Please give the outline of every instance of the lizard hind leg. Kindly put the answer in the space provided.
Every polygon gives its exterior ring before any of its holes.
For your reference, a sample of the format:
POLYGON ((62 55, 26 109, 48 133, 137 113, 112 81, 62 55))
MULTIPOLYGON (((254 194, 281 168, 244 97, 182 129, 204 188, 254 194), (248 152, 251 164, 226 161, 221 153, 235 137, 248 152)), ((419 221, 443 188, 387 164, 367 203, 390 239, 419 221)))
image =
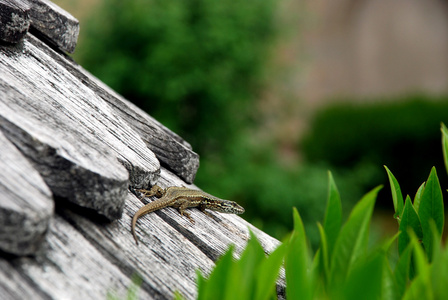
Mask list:
POLYGON ((205 205, 200 205, 199 207, 200 211, 204 213, 206 215, 211 218, 213 218, 213 217, 210 213, 205 210, 206 209, 205 205))
POLYGON ((195 220, 191 217, 190 213, 189 213, 185 211, 180 211, 180 208, 179 211, 182 216, 186 216, 190 221, 192 224, 195 224, 195 220))

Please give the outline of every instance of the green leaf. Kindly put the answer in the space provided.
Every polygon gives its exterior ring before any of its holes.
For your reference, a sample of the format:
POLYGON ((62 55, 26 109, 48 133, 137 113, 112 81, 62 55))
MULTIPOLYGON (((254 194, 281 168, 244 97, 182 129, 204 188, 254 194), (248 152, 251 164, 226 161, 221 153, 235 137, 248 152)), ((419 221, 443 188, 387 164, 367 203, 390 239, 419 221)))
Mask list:
POLYGON ((400 223, 403 209, 403 198, 400 186, 397 180, 390 170, 385 166, 384 166, 388 175, 389 180, 390 184, 393 201, 395 213, 394 216, 400 223))
POLYGON ((331 172, 328 172, 328 186, 329 184, 328 193, 328 197, 326 210, 323 227, 325 231, 327 239, 328 245, 328 255, 331 255, 332 252, 341 227, 342 219, 342 208, 340 196, 336 185, 332 176, 331 172))
POLYGON ((347 221, 342 228, 335 245, 334 251, 331 260, 330 283, 331 281, 332 286, 336 286, 345 280, 353 263, 358 257, 365 250, 368 238, 368 231, 370 220, 372 215, 373 209, 377 194, 381 187, 377 187, 362 198, 353 209, 347 221))
POLYGON ((425 187, 425 183, 422 183, 418 190, 417 190, 416 194, 414 198, 414 208, 417 213, 418 213, 421 200, 422 195, 425 187))
POLYGON ((131 285, 128 289, 126 299, 131 300, 138 299, 138 292, 140 289, 143 282, 143 278, 139 275, 138 274, 134 274, 132 277, 132 283, 131 285))
POLYGON ((305 232, 301 218, 296 208, 293 209, 294 223, 294 229, 289 242, 285 260, 286 285, 287 283, 286 295, 287 299, 312 299, 312 294, 313 288, 312 283, 312 279, 308 271, 310 266, 307 241, 306 240, 305 232))
POLYGON ((412 229, 420 240, 423 236, 420 221, 418 216, 412 204, 411 200, 409 196, 407 196, 402 216, 402 221, 400 222, 399 229, 400 234, 398 238, 398 251, 401 256, 403 251, 407 248, 410 241, 410 238, 408 234, 408 229, 412 229))
POLYGON ((396 280, 391 269, 387 258, 384 254, 383 261, 382 286, 380 299, 384 300, 388 300, 388 299, 392 300, 399 299, 397 295, 397 285, 396 280))
POLYGON ((262 300, 269 299, 276 296, 276 282, 279 272, 281 266, 287 249, 285 242, 279 246, 271 253, 267 259, 263 261, 256 276, 257 286, 255 296, 256 297, 252 299, 262 300))
POLYGON ((198 295, 197 300, 201 300, 205 299, 205 291, 207 283, 206 279, 205 278, 202 274, 202 273, 199 269, 197 270, 196 271, 197 279, 196 279, 198 290, 198 295))
MULTIPOLYGON (((431 271, 431 281, 434 293, 434 299, 442 299, 446 298, 446 291, 448 279, 448 247, 445 247, 445 249, 442 249, 441 245, 433 248, 438 249, 434 253, 431 271)), ((435 240, 438 240, 439 237, 436 229, 433 223, 433 233, 436 235, 435 240)))
POLYGON ((253 274, 258 274, 259 270, 258 269, 261 263, 266 259, 265 257, 264 250, 257 239, 255 235, 252 231, 249 231, 250 237, 246 247, 241 255, 241 259, 234 263, 239 274, 234 274, 232 278, 227 278, 230 287, 233 289, 233 293, 227 293, 227 299, 234 299, 234 293, 237 293, 241 299, 253 299, 255 294, 256 276, 253 274))
POLYGON ((423 235, 423 242, 429 261, 431 261, 434 243, 441 241, 433 241, 433 235, 431 231, 430 222, 431 218, 433 220, 440 235, 442 234, 444 222, 444 208, 442 192, 435 168, 433 167, 427 181, 422 195, 418 213, 420 219, 423 235))
POLYGON ((398 236, 400 235, 399 232, 393 236, 382 243, 381 248, 385 253, 388 252, 393 243, 397 240, 398 236))
POLYGON ((219 259, 208 280, 204 281, 198 281, 198 285, 202 285, 201 289, 202 293, 198 294, 198 300, 203 299, 203 300, 210 299, 226 299, 226 293, 232 293, 231 286, 228 287, 229 283, 228 279, 235 276, 235 269, 234 264, 232 260, 234 245, 231 245, 226 253, 219 259))
POLYGON ((318 250, 320 257, 320 264, 318 264, 319 270, 322 274, 326 284, 329 280, 329 259, 328 246, 326 234, 324 229, 320 223, 317 224, 319 230, 321 241, 319 251, 318 250))
POLYGON ((408 279, 410 274, 411 264, 412 244, 409 244, 403 251, 400 256, 395 268, 394 273, 395 277, 395 281, 397 284, 397 299, 401 299, 404 294, 406 290, 408 279))
POLYGON ((361 261, 355 264, 348 277, 344 285, 343 292, 344 296, 341 298, 346 300, 370 299, 375 300, 380 298, 382 291, 383 264, 384 262, 384 253, 378 251, 371 257, 362 259, 361 261))
MULTIPOLYGON (((179 291, 176 291, 174 294, 174 300, 184 300, 185 298, 181 295, 179 291)), ((133 298, 136 299, 138 298, 133 298)), ((129 298, 128 300, 130 300, 129 298)))
POLYGON ((442 148, 445 165, 446 170, 448 173, 448 130, 444 123, 441 123, 442 141, 442 148))
POLYGON ((433 299, 433 293, 431 287, 430 269, 430 265, 428 262, 427 257, 418 239, 414 233, 410 230, 409 234, 411 238, 411 242, 413 251, 413 256, 417 275, 416 276, 409 287, 406 291, 403 299, 433 299))

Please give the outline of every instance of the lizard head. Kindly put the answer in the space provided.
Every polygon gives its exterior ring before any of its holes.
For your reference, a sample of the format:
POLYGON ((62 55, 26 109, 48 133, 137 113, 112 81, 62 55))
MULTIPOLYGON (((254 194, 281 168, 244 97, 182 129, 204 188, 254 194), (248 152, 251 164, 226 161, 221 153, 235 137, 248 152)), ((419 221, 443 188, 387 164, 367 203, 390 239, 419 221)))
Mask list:
POLYGON ((221 200, 220 202, 219 200, 219 205, 208 207, 210 210, 214 210, 219 212, 226 213, 237 214, 241 214, 245 212, 245 209, 234 201, 225 200, 221 200))

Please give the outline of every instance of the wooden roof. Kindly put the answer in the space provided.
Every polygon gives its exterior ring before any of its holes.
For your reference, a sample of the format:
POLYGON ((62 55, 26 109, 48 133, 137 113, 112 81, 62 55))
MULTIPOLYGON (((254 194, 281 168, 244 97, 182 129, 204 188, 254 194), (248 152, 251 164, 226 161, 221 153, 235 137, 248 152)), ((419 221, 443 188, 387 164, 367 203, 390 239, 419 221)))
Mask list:
POLYGON ((191 209, 192 216, 196 221, 195 226, 171 207, 141 217, 137 224, 137 233, 141 242, 137 247, 130 232, 131 217, 144 204, 129 190, 133 188, 146 188, 156 183, 163 186, 191 186, 199 165, 199 157, 189 144, 90 74, 63 52, 74 52, 79 30, 78 20, 47 0, 0 0, 0 273, 0 299, 105 299, 108 292, 116 292, 124 297, 134 274, 140 275, 144 281, 138 295, 142 299, 171 299, 177 290, 189 300, 196 297, 196 268, 208 274, 214 266, 214 261, 232 244, 236 244, 236 256, 240 253, 247 241, 249 228, 254 231, 268 254, 280 243, 237 216, 211 212, 212 218, 207 217, 197 209, 191 209))

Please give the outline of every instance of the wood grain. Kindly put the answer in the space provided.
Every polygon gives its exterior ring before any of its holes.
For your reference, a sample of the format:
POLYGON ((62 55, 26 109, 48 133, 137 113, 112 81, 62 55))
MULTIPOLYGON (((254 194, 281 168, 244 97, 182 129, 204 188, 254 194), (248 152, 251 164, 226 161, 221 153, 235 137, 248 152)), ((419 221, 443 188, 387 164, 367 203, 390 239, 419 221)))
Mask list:
POLYGON ((160 165, 155 156, 141 139, 113 109, 78 79, 25 38, 23 43, 13 46, 0 46, 0 71, 2 75, 0 79, 0 126, 7 138, 11 140, 33 164, 42 176, 54 195, 83 206, 91 208, 111 219, 120 218, 123 209, 124 199, 128 186, 144 187, 158 179, 160 165))
POLYGON ((30 35, 26 39, 40 49, 74 76, 81 80, 86 87, 90 89, 114 109, 115 113, 125 121, 140 137, 151 151, 153 151, 157 158, 164 167, 172 171, 188 183, 192 183, 199 167, 199 155, 193 151, 191 145, 175 133, 171 131, 138 107, 124 98, 73 61, 53 51, 39 40, 30 35))
POLYGON ((51 192, 39 174, 22 154, 0 131, 0 231, 0 250, 18 255, 26 255, 36 252, 44 239, 44 235, 48 228, 53 215, 54 207, 51 192))

